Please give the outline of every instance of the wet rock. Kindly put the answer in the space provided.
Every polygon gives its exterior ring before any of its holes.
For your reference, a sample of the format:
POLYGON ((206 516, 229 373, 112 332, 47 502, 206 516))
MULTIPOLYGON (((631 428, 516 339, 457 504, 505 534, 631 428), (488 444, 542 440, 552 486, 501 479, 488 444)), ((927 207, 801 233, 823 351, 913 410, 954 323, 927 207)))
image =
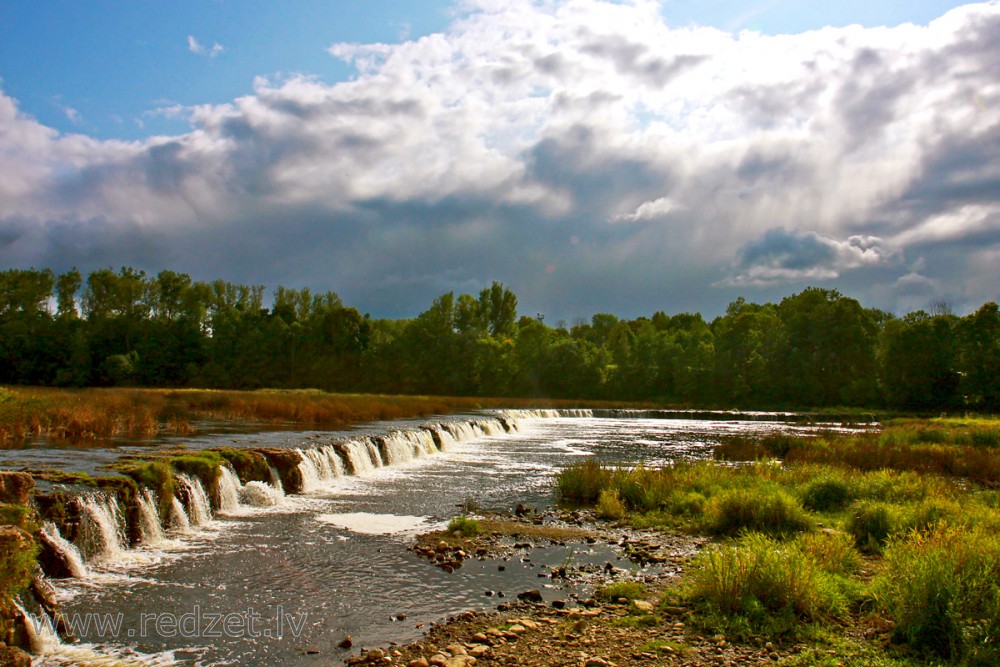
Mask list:
POLYGON ((30 474, 22 472, 4 471, 0 471, 0 503, 14 504, 23 506, 28 504, 34 487, 34 479, 30 474))
POLYGON ((346 635, 338 644, 338 647, 342 649, 350 649, 353 645, 353 639, 350 635, 346 635))
POLYGON ((539 589, 533 589, 531 590, 525 591, 517 595, 518 599, 523 601, 530 602, 536 602, 540 603, 545 601, 544 600, 539 589))
POLYGON ((47 576, 54 578, 70 578, 74 576, 69 560, 66 555, 45 532, 39 532, 38 535, 41 547, 37 559, 40 565, 47 576))
POLYGON ((31 667, 32 663, 32 659, 30 655, 23 650, 0 643, 0 665, 7 667, 31 667))

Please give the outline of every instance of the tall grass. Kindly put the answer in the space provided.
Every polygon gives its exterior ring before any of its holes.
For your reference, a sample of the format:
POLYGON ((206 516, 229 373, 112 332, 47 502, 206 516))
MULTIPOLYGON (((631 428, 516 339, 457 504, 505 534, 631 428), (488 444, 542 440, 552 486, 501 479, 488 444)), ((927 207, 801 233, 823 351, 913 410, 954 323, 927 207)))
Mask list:
POLYGON ((315 390, 214 391, 209 390, 103 389, 0 388, 0 446, 10 446, 31 437, 40 436, 77 442, 123 436, 148 437, 162 432, 184 434, 193 432, 192 422, 207 420, 238 421, 337 428, 356 423, 407 418, 416 418, 493 407, 558 407, 571 404, 566 401, 520 400, 454 397, 396 396, 352 394, 332 394, 315 390))
POLYGON ((973 666, 1000 665, 1000 536, 994 531, 964 527, 960 528, 943 523, 931 530, 892 537, 886 547, 882 571, 873 584, 873 594, 879 605, 895 619, 895 637, 925 654, 973 666))
POLYGON ((684 595, 691 602, 699 606, 707 619, 719 629, 728 629, 740 635, 753 635, 759 633, 769 636, 779 636, 796 633, 798 623, 838 618, 846 613, 849 603, 845 588, 834 574, 825 570, 813 556, 799 543, 782 541, 760 533, 746 533, 733 542, 708 548, 695 559, 685 576, 684 595))

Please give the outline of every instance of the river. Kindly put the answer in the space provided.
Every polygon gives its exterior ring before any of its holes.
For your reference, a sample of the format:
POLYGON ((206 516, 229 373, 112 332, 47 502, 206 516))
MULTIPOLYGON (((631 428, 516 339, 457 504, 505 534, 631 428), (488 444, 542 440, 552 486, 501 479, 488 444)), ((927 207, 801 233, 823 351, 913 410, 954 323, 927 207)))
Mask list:
MULTIPOLYGON (((561 469, 584 456, 619 465, 667 465, 680 459, 706 458, 723 435, 815 430, 810 426, 761 418, 751 421, 630 417, 600 418, 523 412, 507 414, 516 429, 475 429, 441 451, 353 475, 314 477, 309 492, 277 498, 275 506, 232 505, 188 531, 169 531, 153 545, 123 550, 88 562, 86 577, 56 581, 64 610, 83 642, 73 646, 48 638, 35 665, 112 664, 110 660, 149 664, 313 666, 339 664, 361 647, 416 641, 428 624, 466 609, 489 609, 521 590, 540 587, 539 571, 569 560, 602 560, 611 557, 606 546, 581 544, 549 547, 527 562, 469 561, 453 574, 432 566, 406 548, 415 534, 442 526, 464 508, 508 512, 518 504, 546 506, 556 503, 554 477, 561 469), (353 638, 353 653, 337 646, 348 635, 353 638)), ((312 448, 330 439, 357 435, 288 431, 252 434, 225 433, 188 440, 190 447, 253 446, 312 448)), ((91 469, 123 452, 96 449, 59 451, 62 466, 91 469)), ((426 422, 395 422, 367 425, 361 433, 418 431, 426 422)), ((44 446, 5 454, 4 466, 53 456, 44 446)), ((436 420, 461 425, 485 415, 469 415, 436 420)), ((548 597, 566 592, 546 590, 548 597)))

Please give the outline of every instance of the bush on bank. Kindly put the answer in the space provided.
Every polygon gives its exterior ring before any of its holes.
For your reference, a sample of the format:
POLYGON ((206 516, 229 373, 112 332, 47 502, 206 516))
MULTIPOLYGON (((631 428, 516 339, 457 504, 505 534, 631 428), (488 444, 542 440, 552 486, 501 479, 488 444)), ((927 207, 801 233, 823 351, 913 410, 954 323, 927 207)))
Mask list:
MULTIPOLYGON (((573 464, 558 476, 563 499, 586 502, 593 498, 619 497, 633 525, 663 526, 719 536, 724 539, 699 555, 684 576, 680 595, 696 609, 695 622, 706 628, 749 639, 796 637, 826 626, 825 634, 852 617, 864 620, 868 613, 883 614, 892 622, 894 639, 928 660, 975 666, 1000 664, 1000 475, 1000 447, 995 446, 996 419, 900 421, 881 433, 728 443, 722 457, 731 461, 750 454, 753 462, 737 465, 682 463, 663 469, 602 467, 592 460, 573 464), (782 453, 783 463, 764 461, 773 450, 782 453), (973 462, 984 462, 979 470, 971 470, 973 462)), ((883 654, 877 662, 896 664, 883 654)))

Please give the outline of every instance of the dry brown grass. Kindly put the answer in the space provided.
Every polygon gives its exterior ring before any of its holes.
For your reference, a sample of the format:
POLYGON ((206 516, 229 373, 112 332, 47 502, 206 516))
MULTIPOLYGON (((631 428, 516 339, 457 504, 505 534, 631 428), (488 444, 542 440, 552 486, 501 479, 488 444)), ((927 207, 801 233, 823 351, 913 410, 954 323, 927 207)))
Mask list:
POLYGON ((0 389, 0 446, 10 446, 32 437, 41 436, 73 442, 91 441, 115 437, 148 437, 161 433, 186 435, 193 432, 192 421, 208 420, 300 425, 318 428, 341 428, 347 425, 374 421, 416 418, 488 408, 551 408, 580 406, 568 401, 350 394, 332 394, 315 390, 276 390, 238 391, 95 388, 74 390, 18 387, 0 389))

